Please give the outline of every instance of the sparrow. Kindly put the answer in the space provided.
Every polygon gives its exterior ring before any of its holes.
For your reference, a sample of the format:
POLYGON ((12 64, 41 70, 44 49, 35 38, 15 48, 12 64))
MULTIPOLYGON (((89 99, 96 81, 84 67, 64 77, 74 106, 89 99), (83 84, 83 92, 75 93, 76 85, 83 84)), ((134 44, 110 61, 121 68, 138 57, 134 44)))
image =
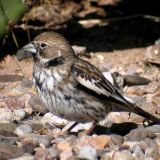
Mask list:
POLYGON ((22 48, 26 54, 31 54, 34 62, 33 67, 33 82, 38 94, 47 107, 49 111, 58 116, 66 119, 72 121, 79 123, 92 122, 96 123, 102 120, 111 112, 115 111, 115 110, 132 112, 141 116, 156 123, 160 123, 160 119, 146 111, 127 99, 118 88, 111 83, 99 70, 97 67, 86 61, 78 57, 75 53, 68 41, 61 35, 57 33, 53 32, 44 32, 34 38, 34 40, 22 48))

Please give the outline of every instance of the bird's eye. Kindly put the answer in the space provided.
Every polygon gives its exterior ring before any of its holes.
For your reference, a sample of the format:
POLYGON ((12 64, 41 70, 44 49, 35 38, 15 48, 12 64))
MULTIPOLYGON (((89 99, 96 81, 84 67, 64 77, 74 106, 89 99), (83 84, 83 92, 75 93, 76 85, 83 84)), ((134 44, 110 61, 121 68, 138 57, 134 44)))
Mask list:
POLYGON ((47 45, 45 43, 41 43, 40 47, 41 45, 41 48, 43 48, 47 45))

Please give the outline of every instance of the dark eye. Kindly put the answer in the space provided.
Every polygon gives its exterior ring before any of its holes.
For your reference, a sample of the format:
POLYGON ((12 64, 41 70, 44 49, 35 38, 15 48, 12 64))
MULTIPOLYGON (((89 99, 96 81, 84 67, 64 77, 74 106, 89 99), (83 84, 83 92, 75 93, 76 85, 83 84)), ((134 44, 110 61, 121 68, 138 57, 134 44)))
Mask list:
POLYGON ((40 47, 41 45, 41 48, 43 48, 47 45, 45 43, 41 43, 40 47))

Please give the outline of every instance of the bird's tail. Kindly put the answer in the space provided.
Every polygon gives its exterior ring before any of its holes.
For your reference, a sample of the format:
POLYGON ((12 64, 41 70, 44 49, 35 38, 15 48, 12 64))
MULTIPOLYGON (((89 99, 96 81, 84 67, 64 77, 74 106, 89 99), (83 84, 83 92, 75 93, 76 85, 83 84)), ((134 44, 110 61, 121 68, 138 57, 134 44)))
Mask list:
POLYGON ((120 106, 125 110, 130 111, 128 112, 132 112, 141 116, 145 118, 147 119, 145 120, 152 120, 150 121, 155 122, 159 124, 160 124, 160 119, 152 114, 144 110, 135 104, 134 104, 131 102, 130 102, 124 97, 120 94, 119 95, 120 97, 123 101, 124 102, 120 101, 124 104, 120 106))

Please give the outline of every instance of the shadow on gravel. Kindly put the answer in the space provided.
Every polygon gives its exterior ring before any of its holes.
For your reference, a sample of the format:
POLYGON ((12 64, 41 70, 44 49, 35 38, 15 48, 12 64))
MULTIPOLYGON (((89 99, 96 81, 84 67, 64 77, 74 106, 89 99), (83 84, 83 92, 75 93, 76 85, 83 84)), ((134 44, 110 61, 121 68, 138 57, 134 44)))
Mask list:
POLYGON ((106 134, 111 134, 109 133, 114 134, 115 134, 119 135, 124 136, 130 132, 132 130, 138 127, 137 126, 135 123, 129 122, 125 122, 123 123, 119 123, 115 124, 117 123, 112 124, 111 128, 108 128, 100 126, 96 126, 95 131, 94 129, 94 133, 99 135, 106 134))

